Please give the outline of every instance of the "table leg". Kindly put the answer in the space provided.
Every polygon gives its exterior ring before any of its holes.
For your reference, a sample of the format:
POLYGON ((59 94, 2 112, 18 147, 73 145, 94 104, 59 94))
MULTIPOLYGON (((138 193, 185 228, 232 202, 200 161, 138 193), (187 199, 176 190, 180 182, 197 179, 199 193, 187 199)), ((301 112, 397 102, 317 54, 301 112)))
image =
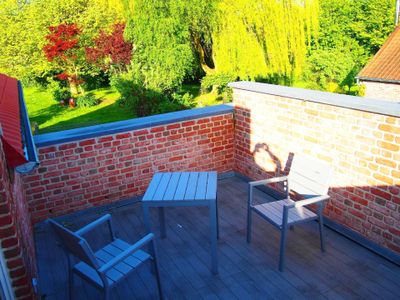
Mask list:
POLYGON ((149 209, 148 205, 142 203, 143 210, 144 222, 145 228, 148 233, 152 232, 151 231, 151 223, 149 209))
POLYGON ((217 196, 216 203, 216 211, 217 227, 217 239, 219 239, 219 217, 218 202, 218 198, 217 196))
POLYGON ((218 229, 217 222, 217 205, 216 201, 211 201, 209 206, 210 212, 210 233, 211 241, 210 239, 211 249, 211 267, 212 273, 217 274, 218 274, 218 270, 217 251, 217 233, 218 229))
POLYGON ((165 218, 165 214, 164 207, 159 207, 158 211, 159 215, 160 229, 161 234, 161 238, 165 238, 166 236, 165 218))

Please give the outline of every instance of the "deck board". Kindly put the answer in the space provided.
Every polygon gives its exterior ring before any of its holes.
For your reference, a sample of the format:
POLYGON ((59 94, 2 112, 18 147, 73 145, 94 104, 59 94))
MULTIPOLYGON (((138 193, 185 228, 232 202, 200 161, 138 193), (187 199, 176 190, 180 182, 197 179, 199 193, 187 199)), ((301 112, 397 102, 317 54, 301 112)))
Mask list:
MULTIPOLYGON (((247 186, 245 182, 237 178, 228 178, 218 182, 218 190, 220 237, 218 244, 219 274, 215 276, 210 271, 209 213, 207 207, 191 207, 165 208, 168 237, 157 241, 159 250, 160 270, 165 294, 168 299, 342 299, 400 299, 400 290, 398 283, 400 276, 400 267, 395 265, 331 230, 326 229, 327 239, 327 253, 321 253, 319 249, 318 225, 313 222, 295 227, 294 231, 289 231, 286 256, 287 260, 286 268, 283 273, 278 271, 279 245, 279 231, 255 215, 253 226, 253 239, 251 244, 246 244, 246 212, 247 186)), ((67 269, 66 260, 61 248, 57 246, 54 236, 47 224, 43 223, 35 229, 36 250, 38 263, 40 291, 49 299, 68 299, 67 269)), ((111 299, 157 299, 155 278, 151 272, 150 264, 146 263, 119 285, 111 299)), ((126 206, 110 209, 118 237, 132 243, 145 235, 141 204, 137 203, 126 206)), ((77 299, 97 299, 101 295, 98 291, 76 277, 74 292, 77 299)), ((102 215, 92 212, 62 218, 69 228, 75 230, 102 215)), ((107 235, 107 228, 105 227, 91 234, 90 242, 95 249, 101 246, 107 235)), ((265 196, 261 191, 255 190, 256 201, 261 201, 265 196)), ((159 238, 159 223, 154 221, 155 234, 159 238)), ((152 210, 152 219, 157 221, 156 210, 152 210)))

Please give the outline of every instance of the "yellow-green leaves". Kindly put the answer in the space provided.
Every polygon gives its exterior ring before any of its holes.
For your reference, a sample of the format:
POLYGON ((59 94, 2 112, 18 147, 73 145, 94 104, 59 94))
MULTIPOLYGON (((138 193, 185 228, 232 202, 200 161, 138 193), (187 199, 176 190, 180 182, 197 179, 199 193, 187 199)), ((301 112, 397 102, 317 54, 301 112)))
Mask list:
POLYGON ((218 7, 218 24, 213 33, 213 40, 214 60, 217 72, 236 74, 243 79, 267 79, 271 77, 293 78, 298 75, 305 61, 307 42, 317 30, 318 24, 318 0, 313 0, 221 0, 218 7))

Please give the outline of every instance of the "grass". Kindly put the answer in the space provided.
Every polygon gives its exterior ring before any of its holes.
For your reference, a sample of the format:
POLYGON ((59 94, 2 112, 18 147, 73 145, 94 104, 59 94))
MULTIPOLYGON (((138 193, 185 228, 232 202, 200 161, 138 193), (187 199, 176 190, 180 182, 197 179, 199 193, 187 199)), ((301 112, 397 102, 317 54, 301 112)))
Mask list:
POLYGON ((181 94, 187 93, 191 94, 194 98, 193 99, 195 103, 197 103, 196 107, 202 107, 214 105, 223 103, 223 101, 222 97, 218 95, 216 91, 212 91, 208 93, 201 93, 200 86, 201 85, 191 84, 185 84, 187 85, 183 85, 181 93, 183 93, 181 94))
POLYGON ((27 106, 29 116, 32 124, 36 123, 39 127, 39 132, 43 133, 99 124, 128 119, 133 117, 133 113, 125 108, 118 105, 117 101, 119 97, 118 93, 110 88, 103 88, 92 91, 91 92, 100 103, 93 107, 71 108, 66 106, 62 107, 55 101, 49 91, 34 87, 24 88, 24 96, 27 106))
MULTIPOLYGON (((50 92, 47 90, 35 87, 24 87, 24 96, 27 106, 29 116, 32 126, 36 123, 39 129, 39 133, 44 133, 64 130, 118 121, 134 118, 134 113, 129 109, 118 104, 119 93, 109 87, 90 91, 100 103, 94 107, 82 108, 77 107, 71 108, 66 106, 62 107, 53 98, 50 92)), ((185 85, 182 89, 182 94, 187 92, 193 95, 197 107, 207 106, 222 103, 218 98, 216 93, 201 94, 199 85, 185 85)))

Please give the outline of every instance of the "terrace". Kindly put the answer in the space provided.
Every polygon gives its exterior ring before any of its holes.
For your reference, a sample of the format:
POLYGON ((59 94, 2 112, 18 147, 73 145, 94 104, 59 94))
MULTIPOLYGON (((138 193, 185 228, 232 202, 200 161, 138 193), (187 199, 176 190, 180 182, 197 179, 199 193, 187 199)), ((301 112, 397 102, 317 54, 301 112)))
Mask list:
MULTIPOLYGON (((218 244, 220 266, 218 276, 212 275, 210 269, 208 210, 199 208, 173 208, 167 211, 167 238, 159 240, 161 273, 166 297, 170 299, 306 299, 328 298, 399 299, 400 293, 397 283, 400 279, 400 267, 373 253, 332 230, 327 230, 327 253, 321 253, 319 246, 318 227, 316 223, 296 227, 289 237, 287 252, 287 267, 284 272, 278 272, 279 240, 279 231, 257 218, 254 224, 254 238, 250 245, 246 243, 247 183, 236 176, 218 181, 220 237, 218 244)), ((39 277, 42 281, 41 292, 48 299, 67 299, 67 262, 62 251, 56 244, 54 235, 47 224, 42 223, 35 233, 39 271, 39 277)), ((141 205, 139 201, 127 205, 61 218, 62 222, 71 229, 77 229, 105 213, 112 213, 118 233, 124 240, 133 242, 145 235, 141 205)), ((154 277, 148 264, 119 286, 115 291, 112 299, 157 299, 157 289, 154 277)), ((81 299, 99 299, 100 293, 89 285, 77 280, 74 293, 81 299)), ((99 230, 91 243, 97 245, 108 234, 99 230)), ((256 197, 262 199, 267 196, 259 190, 256 197)), ((159 233, 159 228, 155 226, 155 232, 159 233)))
MULTIPOLYGON (((13 283, 19 298, 34 294, 30 278, 38 278, 38 292, 48 299, 66 299, 67 272, 63 254, 45 220, 51 216, 74 230, 107 212, 112 214, 120 236, 130 242, 138 240, 145 232, 140 200, 155 172, 172 171, 197 171, 216 170, 220 176, 218 187, 220 238, 218 242, 219 274, 213 276, 209 269, 208 214, 203 208, 175 208, 167 210, 168 238, 158 239, 162 280, 167 298, 372 298, 399 299, 400 293, 397 283, 400 278, 400 109, 398 103, 262 84, 241 82, 232 84, 234 101, 232 105, 224 105, 36 136, 35 141, 41 166, 29 175, 4 176, 6 169, 2 168, 1 177, 10 188, 5 190, 5 199, 11 199, 13 209, 9 214, 17 244, 1 242, 7 262, 12 274, 13 283), (332 164, 335 174, 329 191, 330 199, 324 212, 327 229, 327 253, 320 253, 317 224, 295 226, 294 231, 289 233, 286 271, 278 272, 279 232, 269 225, 254 217, 254 241, 249 246, 245 238, 247 181, 288 174, 292 157, 299 154, 311 155, 332 164), (12 256, 18 247, 18 260, 12 256)), ((156 298, 156 286, 150 268, 146 265, 117 288, 113 299, 156 298)), ((77 280, 74 293, 84 299, 98 298, 97 291, 77 280)), ((274 197, 270 190, 258 190, 257 197, 274 197)), ((90 241, 96 246, 103 240, 101 230, 90 241)), ((159 236, 159 228, 155 227, 155 234, 159 236)))

